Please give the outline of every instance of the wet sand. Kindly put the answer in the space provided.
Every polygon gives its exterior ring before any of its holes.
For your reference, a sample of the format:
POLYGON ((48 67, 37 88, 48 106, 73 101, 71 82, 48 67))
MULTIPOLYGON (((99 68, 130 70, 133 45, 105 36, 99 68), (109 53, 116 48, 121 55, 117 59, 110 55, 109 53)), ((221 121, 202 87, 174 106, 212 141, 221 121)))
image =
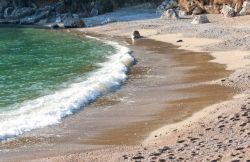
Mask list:
MULTIPOLYGON (((206 53, 189 51, 177 49, 176 46, 170 44, 152 40, 144 39, 136 42, 134 46, 137 48, 142 48, 148 51, 153 51, 154 54, 162 55, 172 61, 174 63, 166 69, 160 69, 166 72, 156 71, 162 74, 164 73, 168 83, 162 82, 158 83, 159 88, 146 90, 143 96, 146 96, 145 93, 153 93, 152 96, 161 98, 163 95, 165 99, 157 101, 157 98, 151 106, 157 106, 157 102, 162 104, 160 109, 155 113, 151 115, 151 119, 147 119, 140 122, 133 123, 120 128, 111 130, 104 133, 87 142, 88 144, 107 145, 119 145, 123 144, 127 145, 140 144, 148 135, 152 131, 164 125, 178 122, 183 120, 206 107, 213 104, 222 102, 231 99, 235 93, 233 89, 216 84, 204 84, 204 82, 209 82, 209 81, 225 77, 231 73, 231 71, 225 70, 225 66, 220 64, 209 62, 214 59, 214 58, 206 53), (181 78, 177 79, 174 77, 169 78, 167 70, 174 71, 181 71, 181 78), (169 97, 176 95, 174 99, 169 97)), ((150 110, 149 105, 144 105, 144 110, 150 110)), ((138 67, 134 66, 132 70, 132 71, 138 67)), ((161 66, 156 61, 156 65, 161 66)))
POLYGON ((107 94, 83 110, 72 116, 67 118, 59 125, 33 131, 22 136, 13 141, 0 145, 2 151, 0 152, 1 160, 27 160, 78 152, 83 152, 108 147, 115 145, 134 145, 139 144, 154 130, 164 125, 182 121, 196 112, 209 105, 231 99, 234 93, 232 89, 230 88, 212 84, 202 84, 202 82, 206 82, 227 76, 231 71, 225 70, 225 66, 217 63, 210 62, 214 57, 200 52, 193 52, 177 49, 179 47, 167 43, 146 39, 137 40, 133 46, 127 39, 121 38, 108 38, 125 44, 134 51, 133 55, 138 59, 138 63, 129 71, 129 78, 122 88, 111 94, 107 94), (6 152, 6 148, 11 149, 6 152))

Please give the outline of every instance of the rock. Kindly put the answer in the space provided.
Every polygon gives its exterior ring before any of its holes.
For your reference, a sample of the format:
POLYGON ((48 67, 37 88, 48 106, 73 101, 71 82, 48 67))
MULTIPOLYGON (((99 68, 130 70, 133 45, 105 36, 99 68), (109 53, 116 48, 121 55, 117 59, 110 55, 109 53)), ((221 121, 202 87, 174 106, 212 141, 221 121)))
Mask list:
POLYGON ((192 24, 198 24, 209 23, 209 21, 206 15, 196 15, 198 16, 194 16, 194 18, 191 23, 192 24))
POLYGON ((199 138, 192 137, 191 139, 190 137, 190 141, 195 141, 199 139, 199 138))
POLYGON ((57 29, 61 27, 59 25, 55 23, 56 24, 52 24, 51 27, 53 29, 57 29))
POLYGON ((47 20, 47 23, 61 23, 62 21, 61 15, 57 15, 53 17, 49 17, 47 20))
POLYGON ((0 24, 19 24, 20 21, 18 20, 4 19, 0 19, 0 24))
POLYGON ((50 12, 49 10, 44 10, 46 11, 42 10, 37 10, 35 14, 29 17, 22 18, 20 21, 20 24, 27 25, 35 24, 36 23, 40 21, 40 20, 45 18, 49 16, 50 12))
POLYGON ((140 31, 135 30, 135 32, 134 30, 131 36, 132 39, 137 39, 141 38, 141 36, 139 32, 140 31))
POLYGON ((231 6, 227 5, 223 5, 223 9, 222 7, 221 12, 224 16, 225 17, 234 17, 235 16, 235 12, 233 8, 231 6))
POLYGON ((131 159, 138 160, 144 159, 144 157, 140 155, 136 156, 135 156, 131 159))
POLYGON ((195 8, 192 12, 193 15, 197 15, 202 14, 203 10, 199 7, 195 7, 195 8))
POLYGON ((243 147, 238 147, 234 150, 243 150, 245 148, 243 147))
POLYGON ((178 40, 175 42, 183 42, 183 40, 178 40))
POLYGON ((61 20, 62 22, 66 20, 67 19, 74 18, 72 14, 69 12, 70 13, 62 14, 61 16, 61 20))
POLYGON ((179 10, 178 14, 180 18, 181 16, 184 17, 182 16, 187 16, 187 12, 183 10, 179 10))
POLYGON ((218 128, 224 128, 226 126, 224 125, 219 125, 218 128))
POLYGON ((7 7, 4 11, 4 18, 6 18, 10 16, 14 9, 13 7, 7 7))
POLYGON ((117 21, 110 18, 108 18, 106 19, 100 24, 104 25, 110 23, 115 22, 117 21))
POLYGON ((204 9, 207 13, 212 14, 220 14, 221 13, 220 10, 220 8, 221 10, 220 5, 207 5, 203 7, 205 8, 204 9))
POLYGON ((177 143, 184 143, 186 141, 184 140, 178 140, 177 143))
POLYGON ((152 153, 153 156, 160 156, 162 154, 160 153, 152 153))
POLYGON ((94 16, 98 16, 99 12, 98 9, 94 8, 93 7, 90 13, 90 16, 93 17, 94 16))
POLYGON ((2 7, 0 7, 0 19, 4 19, 4 8, 2 7))
POLYGON ((243 4, 242 8, 239 13, 239 15, 243 16, 244 15, 249 15, 250 13, 250 1, 244 1, 243 4))
POLYGON ((178 2, 175 0, 166 0, 162 2, 162 4, 157 7, 156 12, 158 14, 162 15, 165 11, 169 9, 173 9, 178 7, 178 2))
POLYGON ((246 110, 246 105, 242 105, 241 108, 242 110, 246 110))
POLYGON ((27 7, 23 7, 25 8, 18 8, 14 9, 12 13, 10 15, 6 16, 6 18, 13 19, 18 19, 26 17, 31 15, 35 13, 35 9, 33 8, 27 7))
POLYGON ((179 19, 178 13, 173 9, 169 9, 163 13, 161 17, 161 19, 179 19))
POLYGON ((79 28, 86 27, 86 26, 83 20, 82 20, 78 18, 69 18, 65 20, 64 20, 63 24, 64 22, 64 27, 67 28, 79 28))
POLYGON ((240 124, 241 127, 243 127, 247 125, 247 123, 244 123, 240 124))

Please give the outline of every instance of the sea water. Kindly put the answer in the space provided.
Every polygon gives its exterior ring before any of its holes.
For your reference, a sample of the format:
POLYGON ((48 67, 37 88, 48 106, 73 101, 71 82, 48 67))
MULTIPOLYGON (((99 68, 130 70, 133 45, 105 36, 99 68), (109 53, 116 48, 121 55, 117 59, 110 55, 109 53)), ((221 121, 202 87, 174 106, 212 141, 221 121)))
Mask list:
POLYGON ((129 53, 129 49, 114 42, 100 40, 88 37, 84 38, 73 34, 45 29, 15 28, 0 28, 0 141, 17 136, 31 130, 59 123, 61 122, 63 118, 74 113, 83 108, 100 96, 120 86, 127 78, 126 72, 133 63, 134 59, 129 53))

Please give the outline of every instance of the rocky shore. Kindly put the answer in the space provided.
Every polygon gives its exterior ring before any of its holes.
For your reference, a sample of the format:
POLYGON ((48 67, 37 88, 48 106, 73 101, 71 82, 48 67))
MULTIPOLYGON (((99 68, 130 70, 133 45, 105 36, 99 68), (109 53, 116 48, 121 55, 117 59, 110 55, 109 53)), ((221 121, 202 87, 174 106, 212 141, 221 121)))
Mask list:
MULTIPOLYGON (((94 151, 58 156, 42 159, 37 159, 34 161, 162 161, 209 161, 213 162, 220 161, 230 161, 237 162, 239 161, 250 162, 250 93, 249 88, 250 70, 249 49, 250 47, 248 42, 250 29, 250 16, 245 16, 225 18, 225 14, 221 15, 210 14, 205 17, 196 18, 198 23, 191 23, 193 20, 193 16, 175 16, 175 11, 169 12, 167 18, 161 18, 152 11, 144 8, 126 8, 113 13, 91 18, 86 18, 84 23, 90 24, 93 22, 100 25, 107 17, 111 20, 101 26, 77 30, 81 32, 92 33, 113 36, 130 37, 132 31, 138 30, 143 37, 177 45, 182 49, 197 51, 209 52, 216 59, 213 61, 226 65, 224 66, 233 72, 230 76, 216 80, 212 80, 203 84, 209 84, 214 83, 235 88, 238 94, 231 100, 207 107, 185 120, 177 123, 165 126, 151 133, 148 138, 143 141, 141 145, 133 146, 113 146, 94 151), (125 12, 130 13, 129 18, 120 15, 125 12), (207 18, 206 24, 200 22, 207 18)), ((32 9, 20 9, 20 11, 11 12, 9 15, 11 19, 2 19, 3 23, 18 23, 28 21, 37 22, 41 20, 45 14, 61 7, 56 5, 53 9, 39 9, 39 14, 32 9), (12 17, 18 17, 17 21, 12 17), (19 15, 24 15, 21 19, 19 15), (4 22, 8 20, 12 22, 4 22)), ((226 15, 236 15, 231 13, 231 9, 223 8, 227 11, 226 15)), ((51 22, 57 22, 56 16, 52 18, 51 22)), ((84 26, 82 21, 80 26, 84 26)))

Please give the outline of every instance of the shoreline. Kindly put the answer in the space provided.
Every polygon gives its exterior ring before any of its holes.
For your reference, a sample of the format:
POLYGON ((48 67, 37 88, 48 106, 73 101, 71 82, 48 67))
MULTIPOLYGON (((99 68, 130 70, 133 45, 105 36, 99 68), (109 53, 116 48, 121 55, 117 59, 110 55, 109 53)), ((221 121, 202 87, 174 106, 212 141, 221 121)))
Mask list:
MULTIPOLYGON (((220 116, 221 118, 220 114, 231 116, 232 115, 236 115, 245 110, 239 110, 240 107, 244 106, 244 103, 248 101, 249 96, 247 91, 246 91, 249 84, 245 83, 248 81, 240 78, 238 82, 235 76, 247 75, 248 66, 250 62, 247 58, 249 56, 248 51, 239 49, 231 50, 226 50, 224 46, 224 50, 216 51, 208 50, 215 45, 212 44, 220 44, 224 42, 224 36, 222 39, 214 38, 212 39, 208 38, 199 38, 190 36, 186 36, 178 34, 166 33, 163 32, 159 34, 158 30, 146 29, 140 29, 141 27, 139 24, 137 29, 138 29, 142 35, 148 38, 162 41, 174 44, 180 46, 180 49, 184 49, 201 52, 208 52, 214 59, 210 62, 216 62, 220 64, 224 64, 227 70, 234 71, 227 77, 216 80, 211 81, 208 83, 214 83, 235 88, 240 93, 234 96, 232 100, 223 102, 218 104, 207 107, 200 111, 196 113, 191 117, 187 119, 180 123, 174 124, 171 126, 176 127, 177 125, 187 126, 186 130, 190 130, 192 128, 199 130, 197 125, 203 122, 208 124, 213 118, 217 123, 220 116), (184 40, 184 44, 175 42, 179 39, 184 40), (201 121, 201 117, 205 117, 207 118, 201 121), (195 126, 191 127, 190 125, 192 122, 195 126), (213 115, 212 119, 209 119, 209 116, 213 115), (228 107, 232 108, 229 110, 225 109, 228 107), (231 109, 235 106, 235 110, 231 109), (226 56, 227 54, 228 58, 226 56)), ((226 151, 223 157, 221 152, 215 154, 207 153, 207 156, 211 155, 211 157, 206 160, 218 159, 222 161, 227 161, 231 159, 235 159, 248 160, 250 156, 246 151, 250 148, 245 146, 241 149, 245 151, 239 152, 237 146, 233 147, 229 147, 229 151, 226 151), (232 149, 236 149, 237 154, 231 153, 232 149)), ((152 132, 150 136, 143 142, 143 148, 150 145, 155 148, 150 151, 156 150, 162 146, 168 144, 168 139, 172 137, 171 134, 164 137, 160 137, 165 133, 167 127, 172 127, 168 125, 157 130, 152 132)), ((128 151, 128 154, 123 153, 126 158, 117 157, 118 161, 122 161, 128 159, 134 160, 138 158, 143 161, 146 157, 150 157, 150 152, 146 151, 142 149, 134 149, 134 151, 128 151)), ((109 35, 110 34, 115 36, 120 34, 116 31, 120 30, 124 30, 121 24, 117 23, 116 25, 114 22, 114 26, 108 25, 102 29, 98 27, 89 30, 92 32, 100 31, 99 32, 107 31, 109 35), (122 29, 118 28, 121 27, 122 29)), ((127 29, 119 36, 129 36, 128 29, 127 29)), ((224 130, 220 127, 220 131, 217 130, 213 133, 217 135, 224 130)), ((175 138, 177 139, 172 141, 172 144, 179 141, 176 134, 175 138)), ((180 132, 185 132, 181 126, 178 126, 180 132)), ((237 133, 234 134, 240 138, 243 133, 237 133)), ((132 23, 123 23, 124 26, 128 27, 132 23)), ((246 129, 240 129, 241 125, 240 124, 239 129, 237 124, 237 131, 241 131, 246 129)), ((155 155, 154 158, 158 160, 160 155, 155 155)), ((219 19, 219 15, 212 15, 219 19)), ((225 132, 230 132, 230 130, 226 129, 225 132)), ((146 23, 147 25, 147 21, 145 21, 140 24, 146 23)), ((249 133, 244 138, 248 138, 249 133)), ((244 144, 249 144, 245 140, 244 144)), ((233 144, 228 144, 229 146, 234 145, 234 141, 233 144)), ((91 159, 91 157, 84 155, 89 158, 86 159, 91 159)), ((220 144, 218 144, 220 150, 221 149, 220 144)), ((246 19, 241 17, 238 19, 246 19)), ((195 154, 193 158, 197 158, 195 154)), ((227 123, 231 121, 225 121, 227 123)), ((177 131, 174 129, 174 133, 177 131)), ((212 146, 208 146, 209 149, 212 146)), ((107 157, 99 155, 101 157, 107 157)), ((210 142, 215 144, 215 142, 210 142)), ((232 125, 229 127, 233 127, 232 125)))
MULTIPOLYGON (((165 75, 170 75, 169 72, 171 71, 174 73, 178 73, 178 71, 189 71, 189 67, 185 68, 185 66, 190 66, 189 64, 185 65, 189 59, 193 57, 193 53, 192 52, 183 50, 175 49, 177 47, 169 44, 163 43, 162 43, 155 41, 144 39, 137 41, 137 44, 139 45, 134 45, 136 46, 131 48, 138 48, 141 46, 143 46, 144 50, 142 50, 139 59, 143 59, 144 61, 142 62, 145 62, 144 58, 145 59, 147 58, 151 65, 155 65, 154 63, 149 60, 154 59, 155 61, 156 57, 160 62, 161 59, 162 63, 160 63, 160 65, 164 67, 160 67, 160 69, 155 69, 158 74, 158 72, 163 73, 161 72, 165 71, 165 61, 167 61, 171 56, 173 60, 171 61, 172 63, 173 64, 174 63, 177 69, 172 71, 173 70, 167 71, 166 70, 165 75), (154 45, 158 44, 161 48, 157 49, 161 51, 158 52, 156 51, 154 50, 150 48, 155 46, 154 45), (168 50, 170 47, 169 52, 175 52, 173 53, 169 53, 170 55, 168 56, 167 54, 166 56, 162 55, 162 52, 166 50, 168 50), (182 57, 185 53, 187 56, 187 58, 183 59, 182 57), (145 53, 151 54, 145 57, 145 53), (178 62, 182 63, 180 65, 176 64, 178 62), (180 67, 181 69, 178 68, 179 65, 180 67), (173 62, 172 62, 174 60, 176 60, 173 62)), ((162 125, 162 124, 167 121, 161 121, 159 124, 157 120, 155 124, 151 123, 150 129, 147 127, 150 125, 146 125, 146 132, 142 131, 145 128, 141 129, 140 127, 140 130, 141 132, 137 134, 139 136, 135 138, 133 134, 134 129, 138 129, 139 128, 141 124, 135 123, 135 125, 131 127, 129 125, 127 128, 127 126, 119 128, 109 131, 107 131, 107 135, 104 131, 105 134, 101 134, 102 138, 99 137, 101 136, 97 136, 90 140, 91 141, 83 142, 83 144, 89 144, 94 146, 106 145, 118 145, 122 144, 117 141, 124 141, 125 143, 123 144, 130 144, 128 143, 134 144, 135 139, 138 143, 138 140, 141 141, 141 139, 145 138, 145 135, 147 135, 149 130, 153 130, 162 125), (129 133, 131 133, 130 137, 132 137, 132 140, 129 142, 130 141, 126 142, 125 138, 128 138, 128 136, 124 136, 124 138, 121 133, 125 133, 126 135, 126 132, 129 133), (103 141, 107 141, 109 139, 113 139, 111 143, 109 142, 104 142, 103 144, 103 141), (127 130, 127 131, 121 131, 120 133, 120 130, 127 130), (130 131, 131 129, 132 131, 132 132, 130 131), (116 133, 119 132, 118 134, 116 133), (116 138, 119 137, 121 138, 116 138)), ((171 108, 170 115, 169 113, 161 112, 161 109, 165 107, 168 104, 165 104, 166 100, 165 102, 166 99, 162 98, 164 103, 159 103, 163 105, 161 106, 159 105, 157 110, 153 110, 156 112, 154 112, 151 110, 153 114, 143 120, 142 121, 143 126, 145 122, 149 122, 152 120, 159 119, 163 120, 162 119, 160 116, 156 118, 152 117, 152 115, 154 116, 159 113, 162 114, 162 113, 167 115, 164 120, 167 120, 167 117, 172 115, 173 112, 175 112, 175 108, 171 108)), ((197 55, 197 62, 199 65, 199 60, 206 62, 212 58, 209 56, 197 53, 196 55, 194 52, 194 56, 197 55)), ((190 81, 187 80, 187 84, 188 83, 186 86, 187 90, 188 94, 194 93, 193 92, 192 87, 195 87, 189 84, 190 81), (190 86, 191 89, 189 89, 190 86)), ((190 112, 185 112, 185 109, 183 112, 188 116, 186 116, 183 114, 185 118, 193 113, 193 111, 199 111, 197 110, 201 108, 199 107, 198 107, 190 112)), ((174 115, 176 116, 176 119, 173 120, 172 117, 168 122, 172 123, 173 122, 177 122, 175 120, 180 120, 180 116, 179 118, 178 115, 174 115)), ((164 89, 162 90, 159 89, 153 90, 157 93, 163 94, 161 95, 164 96, 164 89)), ((116 146, 110 146, 104 146, 104 148, 108 149, 112 149, 112 147, 115 147, 116 150, 116 146)), ((220 65, 219 67, 215 67, 215 69, 221 69, 223 72, 224 67, 220 65)), ((132 79, 127 85, 131 86, 132 82, 134 82, 133 80, 133 77, 136 77, 132 75, 132 79)), ((88 149, 84 151, 84 149, 79 149, 83 151, 79 151, 81 152, 86 152, 90 151, 88 149)), ((73 119, 76 116, 74 116, 70 119, 66 119, 66 122, 63 123, 67 123, 67 121, 73 119)), ((159 86, 163 88, 162 86, 167 84, 163 82, 159 86)), ((202 93, 203 90, 195 92, 197 94, 202 93)), ((102 150, 103 148, 95 148, 95 147, 92 149, 102 150)), ((133 146, 128 146, 128 150, 135 146, 131 145, 133 146)), ((181 79, 179 84, 181 85, 183 81, 181 79)), ((190 100, 185 101, 184 99, 185 102, 194 102, 190 100)), ((182 93, 178 91, 177 96, 182 93)), ((38 131, 38 133, 40 132, 44 134, 45 133, 41 130, 42 131, 38 131)), ((153 80, 158 82, 159 81, 158 79, 156 80, 152 78, 153 80)), ((52 153, 52 156, 53 157, 53 155, 57 155, 56 153, 52 153)), ((148 107, 144 107, 142 110, 150 107, 146 106, 148 107)), ((37 155, 36 157, 41 157, 41 155, 37 155)), ((79 114, 75 114, 80 117, 81 115, 79 114)), ((68 126, 66 124, 66 128, 67 127, 71 127, 70 125, 68 126)), ((48 134, 50 134, 53 132, 49 131, 48 134)), ((199 83, 200 82, 199 79, 201 78, 197 78, 199 83)), ((93 108, 96 106, 92 106, 89 108, 93 108)), ((43 129, 46 133, 46 129, 47 128, 43 129)), ((51 141, 55 140, 57 140, 52 138, 51 141)), ((32 160, 35 157, 30 157, 32 160)), ((158 104, 151 104, 155 106, 158 104)), ((155 68, 159 66, 159 63, 158 64, 155 68)), ((117 109, 116 105, 113 106, 117 109)), ((69 139, 69 140, 73 138, 74 138, 74 136, 69 139)), ((148 82, 147 84, 144 86, 148 86, 148 82)), ((146 96, 140 96, 144 98, 146 96)), ((71 123, 74 124, 76 124, 76 122, 71 123)), ((32 132, 31 134, 37 134, 32 132)), ((53 161, 53 158, 51 158, 50 159, 53 161)), ((157 76, 156 74, 152 75, 151 73, 152 76, 156 75, 157 76)), ((182 88, 186 87, 181 86, 182 88)), ((204 91, 207 91, 205 88, 204 91)), ((121 39, 120 38, 118 38, 119 40, 121 39)), ((121 41, 124 40, 123 38, 121 41)), ((196 98, 194 101, 197 100, 196 98)), ((177 103, 174 104, 178 104, 178 101, 177 103)), ((135 104, 138 105, 139 103, 135 104)), ((143 119, 142 117, 139 118, 143 119)), ((139 75, 141 75, 140 72, 139 75)), ((125 93, 127 93, 126 90, 125 93)), ((182 96, 185 97, 185 96, 186 95, 182 96)), ((178 99, 178 98, 179 97, 175 98, 178 99)), ((126 125, 129 123, 125 122, 127 123, 126 125)), ((26 138, 29 139, 29 138, 30 137, 26 138)), ((47 141, 46 138, 45 141, 47 141)), ((40 143, 39 141, 38 145, 40 143)), ((78 152, 77 149, 76 152, 78 152)), ((28 158, 30 158, 29 157, 25 157, 28 158)), ((214 63, 209 63, 212 64, 214 63)), ((149 82, 151 81, 146 81, 149 82)), ((148 97, 151 98, 153 97, 148 97)), ((61 124, 64 125, 65 125, 65 124, 61 124)), ((135 82, 137 84, 139 83, 137 83, 135 82)))
MULTIPOLYGON (((243 105, 249 106, 249 96, 247 91, 241 91, 247 89, 245 81, 237 82, 236 77, 243 75, 241 70, 244 70, 250 62, 244 58, 248 56, 247 52, 243 52, 237 48, 234 53, 240 52, 240 55, 233 54, 231 50, 227 51, 210 51, 214 60, 210 61, 225 65, 227 69, 234 72, 228 76, 206 82, 209 84, 218 84, 239 89, 240 94, 235 96, 232 100, 205 107, 184 120, 178 123, 164 126, 154 131, 143 141, 141 146, 121 147, 108 148, 87 152, 73 153, 69 155, 58 156, 42 159, 37 159, 34 161, 65 161, 70 160, 99 161, 104 160, 117 161, 138 160, 145 161, 152 160, 169 159, 172 161, 184 159, 188 160, 197 161, 204 159, 207 161, 216 160, 220 161, 237 160, 248 160, 250 156, 249 153, 250 146, 248 142, 249 134, 246 130, 250 126, 245 123, 244 113, 248 111, 248 108, 242 109, 243 105), (230 54, 230 58, 225 59, 224 55, 230 54), (235 135, 235 138, 230 136, 231 134, 235 135), (237 115, 240 114, 239 121, 237 115), (232 132, 232 130, 237 130, 237 132, 232 132), (237 121, 243 122, 238 124, 237 121), (236 121, 230 120, 234 118, 236 121), (191 148, 195 148, 193 151, 191 148)), ((200 52, 204 52, 209 53, 209 49, 203 48, 215 44, 220 44, 223 40, 192 37, 188 37, 178 34, 160 33, 156 30, 148 29, 140 29, 143 22, 139 22, 131 28, 129 22, 121 22, 108 25, 104 27, 97 27, 86 29, 79 29, 86 33, 95 31, 113 36, 129 37, 131 31, 136 25, 141 34, 147 38, 170 43, 180 46, 180 49, 185 49, 200 52), (182 39, 184 43, 177 43, 177 39, 182 39), (127 27, 129 29, 118 28, 122 26, 127 27), (119 33, 116 32, 119 29, 119 33)), ((244 75, 248 75, 246 70, 244 75)))

